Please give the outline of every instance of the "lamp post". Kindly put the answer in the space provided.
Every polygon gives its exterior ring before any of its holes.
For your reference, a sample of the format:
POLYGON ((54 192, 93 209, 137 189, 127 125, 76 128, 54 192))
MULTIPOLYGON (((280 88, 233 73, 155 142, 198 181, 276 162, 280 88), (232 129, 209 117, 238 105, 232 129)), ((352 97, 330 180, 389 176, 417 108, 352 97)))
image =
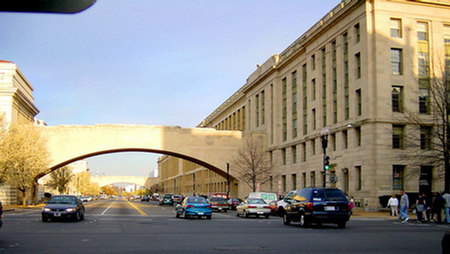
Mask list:
POLYGON ((227 195, 229 198, 229 193, 230 189, 229 187, 230 183, 229 178, 229 161, 227 161, 227 195))
POLYGON ((321 134, 322 134, 321 139, 323 151, 323 187, 326 187, 326 179, 327 171, 329 168, 329 158, 326 154, 326 149, 328 145, 328 139, 329 129, 328 127, 324 127, 323 129, 322 127, 321 134))

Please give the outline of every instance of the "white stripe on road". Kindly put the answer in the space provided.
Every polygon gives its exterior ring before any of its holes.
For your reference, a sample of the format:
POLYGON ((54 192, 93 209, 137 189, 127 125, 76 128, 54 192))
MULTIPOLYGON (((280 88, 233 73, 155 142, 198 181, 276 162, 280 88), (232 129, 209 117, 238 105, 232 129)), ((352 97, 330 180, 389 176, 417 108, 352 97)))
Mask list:
POLYGON ((101 214, 102 217, 111 207, 115 202, 115 201, 109 205, 101 214))

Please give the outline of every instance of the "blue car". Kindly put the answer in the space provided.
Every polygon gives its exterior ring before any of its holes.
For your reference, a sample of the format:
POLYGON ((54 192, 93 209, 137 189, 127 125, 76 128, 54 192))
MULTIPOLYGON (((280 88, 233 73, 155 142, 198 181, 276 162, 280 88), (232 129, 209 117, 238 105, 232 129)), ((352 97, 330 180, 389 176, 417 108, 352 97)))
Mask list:
POLYGON ((182 203, 177 205, 175 209, 176 211, 176 217, 179 218, 181 217, 186 218, 193 216, 200 218, 204 216, 208 219, 211 219, 212 214, 212 210, 211 206, 204 197, 194 196, 189 196, 184 199, 182 203))

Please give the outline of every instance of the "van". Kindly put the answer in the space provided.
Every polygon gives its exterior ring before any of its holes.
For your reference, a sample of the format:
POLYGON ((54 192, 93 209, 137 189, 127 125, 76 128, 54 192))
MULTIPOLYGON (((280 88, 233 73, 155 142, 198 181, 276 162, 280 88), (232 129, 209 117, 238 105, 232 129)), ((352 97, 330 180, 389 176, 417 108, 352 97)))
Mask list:
POLYGON ((250 192, 246 198, 247 199, 252 198, 256 198, 263 199, 268 205, 271 201, 275 201, 278 200, 277 195, 276 193, 264 192, 250 192))

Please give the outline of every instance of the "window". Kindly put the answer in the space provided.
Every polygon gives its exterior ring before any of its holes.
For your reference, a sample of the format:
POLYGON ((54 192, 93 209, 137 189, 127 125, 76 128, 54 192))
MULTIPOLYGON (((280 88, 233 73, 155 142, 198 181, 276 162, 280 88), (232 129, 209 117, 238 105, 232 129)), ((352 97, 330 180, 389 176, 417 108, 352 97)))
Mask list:
POLYGON ((269 177, 270 191, 273 191, 273 176, 271 176, 269 177))
POLYGON ((342 132, 343 143, 344 149, 346 149, 348 148, 348 132, 349 131, 345 130, 343 131, 342 132))
POLYGON ((286 149, 284 148, 281 150, 282 154, 282 159, 283 165, 286 165, 286 149))
POLYGON ((307 184, 306 177, 306 173, 302 173, 303 186, 301 187, 306 188, 307 184))
POLYGON ((308 126, 307 117, 307 66, 305 63, 302 67, 302 71, 303 79, 302 83, 303 97, 303 134, 306 135, 307 133, 307 124, 308 126))
POLYGON ((286 141, 287 137, 287 81, 285 77, 282 81, 282 140, 285 141, 286 141))
POLYGON ((430 112, 429 109, 429 90, 426 88, 419 88, 419 113, 423 114, 427 114, 430 112))
POLYGON ((428 52, 418 52, 418 74, 419 78, 423 78, 427 79, 429 76, 429 65, 428 56, 428 52))
POLYGON ((357 180, 356 183, 356 190, 362 190, 362 173, 361 166, 355 166, 356 180, 357 180))
POLYGON ((327 126, 327 85, 326 81, 327 77, 326 70, 326 54, 325 49, 324 47, 321 51, 322 55, 322 109, 323 119, 322 124, 323 122, 323 127, 327 126))
POLYGON ((355 37, 355 39, 357 43, 360 42, 360 24, 358 23, 354 25, 355 37))
POLYGON ((261 119, 262 117, 261 122, 263 126, 265 123, 265 91, 262 91, 261 94, 261 119))
POLYGON ((360 53, 356 53, 358 54, 355 54, 356 68, 356 78, 359 79, 361 78, 361 57, 360 53))
POLYGON ((404 147, 404 126, 402 125, 393 125, 393 129, 392 144, 392 148, 395 149, 403 149, 404 147))
POLYGON ((315 70, 316 64, 315 54, 314 53, 311 57, 311 66, 312 70, 315 70))
POLYGON ((302 152, 303 154, 302 161, 306 161, 307 157, 306 144, 307 143, 303 143, 302 146, 302 152))
POLYGON ((344 58, 344 63, 343 61, 344 67, 344 116, 346 120, 349 119, 349 62, 348 57, 349 59, 348 53, 349 49, 348 44, 348 34, 344 32, 343 36, 344 46, 343 50, 344 58))
POLYGON ((312 139, 311 142, 311 146, 312 154, 315 155, 316 153, 316 144, 315 139, 312 139))
POLYGON ((282 175, 282 190, 285 194, 286 190, 286 175, 282 175))
POLYGON ((361 127, 355 127, 356 144, 357 146, 361 146, 361 127))
POLYGON ((291 176, 292 182, 292 188, 290 189, 295 189, 293 190, 297 189, 297 178, 296 174, 292 174, 291 176))
POLYGON ((402 36, 402 31, 401 27, 402 27, 401 23, 401 19, 390 18, 390 33, 392 38, 401 38, 402 36))
POLYGON ((400 190, 404 189, 403 186, 403 178, 405 165, 393 165, 393 190, 400 190))
POLYGON ((313 124, 313 130, 317 129, 316 128, 316 109, 312 109, 313 124))
POLYGON ((391 94, 392 100, 392 111, 395 112, 403 112, 403 88, 400 86, 394 86, 393 85, 391 94))
POLYGON ((292 74, 292 88, 291 86, 292 94, 292 136, 293 138, 297 137, 297 107, 298 103, 297 88, 297 73, 295 70, 292 74))
POLYGON ((310 172, 310 180, 311 186, 315 186, 316 181, 315 172, 310 172))
POLYGON ((292 146, 291 148, 292 156, 292 161, 294 164, 297 163, 297 148, 296 146, 292 146))
POLYGON ((260 103, 259 99, 259 95, 257 93, 256 98, 256 113, 255 111, 256 115, 256 127, 259 127, 259 122, 260 124, 259 117, 259 103, 260 103))
POLYGON ((336 151, 336 135, 337 134, 334 133, 330 134, 330 137, 331 147, 333 151, 336 151))
POLYGON ((316 79, 312 79, 312 100, 314 101, 316 98, 316 79))
POLYGON ((395 48, 391 48, 391 73, 395 75, 402 75, 402 49, 395 48))
POLYGON ((422 150, 431 150, 432 142, 432 127, 430 126, 421 126, 420 129, 420 146, 422 150))
POLYGON ((362 102, 361 93, 361 89, 358 89, 355 91, 356 95, 356 112, 359 117, 362 113, 362 102))
POLYGON ((418 22, 417 25, 417 39, 420 41, 427 41, 428 39, 428 24, 424 22, 418 22))

